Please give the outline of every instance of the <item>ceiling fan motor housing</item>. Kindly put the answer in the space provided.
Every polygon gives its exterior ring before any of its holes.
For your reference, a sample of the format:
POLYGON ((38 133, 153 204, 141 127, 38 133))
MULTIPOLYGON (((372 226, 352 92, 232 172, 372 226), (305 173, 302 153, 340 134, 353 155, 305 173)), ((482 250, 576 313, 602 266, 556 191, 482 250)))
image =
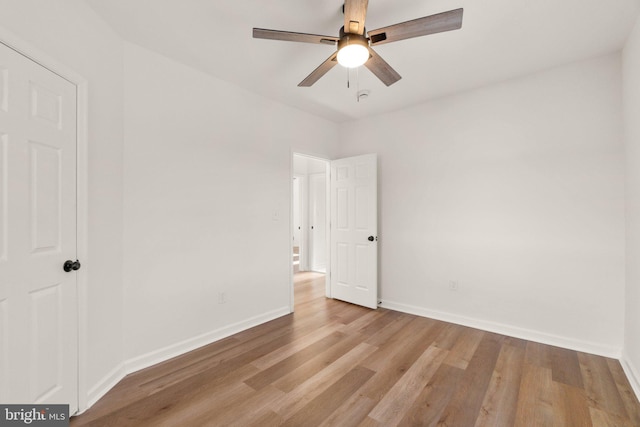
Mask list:
MULTIPOLYGON (((344 30, 344 27, 341 27, 340 32, 340 39, 338 42, 338 50, 339 50, 348 45, 356 44, 360 44, 368 49, 369 47, 369 39, 362 35, 350 33, 346 33, 344 30)), ((366 35, 366 29, 364 33, 366 35)))

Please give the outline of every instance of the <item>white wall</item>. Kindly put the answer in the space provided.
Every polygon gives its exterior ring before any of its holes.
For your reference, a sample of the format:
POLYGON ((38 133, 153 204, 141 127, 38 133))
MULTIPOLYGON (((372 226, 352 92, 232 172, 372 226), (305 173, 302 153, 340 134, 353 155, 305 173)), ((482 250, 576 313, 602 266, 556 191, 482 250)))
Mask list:
POLYGON ((80 75, 88 82, 88 194, 88 247, 89 259, 82 259, 84 269, 79 272, 87 277, 87 303, 85 307, 87 348, 86 361, 86 377, 81 378, 83 387, 98 394, 122 360, 122 150, 123 128, 123 42, 82 0, 0 0, 0 26, 62 65, 80 75))
POLYGON ((149 364, 257 322, 287 313, 289 309, 291 259, 290 250, 291 151, 330 155, 337 136, 337 125, 260 97, 165 58, 135 45, 125 45, 125 163, 124 168, 125 246, 125 347, 130 369, 149 364), (220 292, 226 293, 226 304, 218 304, 220 292))
POLYGON ((537 340, 613 356, 619 355, 623 340, 624 272, 624 194, 621 107, 621 70, 619 54, 586 61, 434 101, 416 107, 343 125, 341 137, 342 156, 379 152, 380 258, 381 296, 386 306, 537 340), (459 291, 448 290, 450 280, 458 283, 459 291))
POLYGON ((626 252, 626 264, 627 282, 624 363, 635 387, 636 394, 640 396, 640 18, 629 38, 623 53, 624 118, 626 166, 626 223, 627 229, 626 252))

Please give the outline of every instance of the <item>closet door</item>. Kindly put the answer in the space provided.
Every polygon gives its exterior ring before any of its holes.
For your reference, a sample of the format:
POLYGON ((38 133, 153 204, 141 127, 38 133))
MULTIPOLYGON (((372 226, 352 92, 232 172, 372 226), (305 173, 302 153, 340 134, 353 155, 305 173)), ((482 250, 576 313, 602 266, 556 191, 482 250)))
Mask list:
POLYGON ((65 260, 76 261, 76 86, 4 45, 0 43, 0 402, 29 404, 52 403, 69 403, 71 414, 77 410, 78 335, 76 271, 63 271, 65 260))

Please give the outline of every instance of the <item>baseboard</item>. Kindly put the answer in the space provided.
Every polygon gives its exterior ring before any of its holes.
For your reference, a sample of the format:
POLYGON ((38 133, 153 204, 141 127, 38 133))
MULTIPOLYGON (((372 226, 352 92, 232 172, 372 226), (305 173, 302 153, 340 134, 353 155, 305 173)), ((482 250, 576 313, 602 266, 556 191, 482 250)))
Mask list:
POLYGON ((149 367, 185 353, 261 324, 289 314, 290 310, 287 306, 279 309, 230 325, 215 330, 158 350, 130 359, 117 366, 88 391, 87 408, 81 408, 77 415, 84 413, 90 408, 128 374, 149 367))
POLYGON ((92 406, 115 386, 119 382, 127 375, 124 364, 119 364, 93 387, 89 390, 88 395, 87 408, 80 408, 80 412, 75 415, 80 415, 92 406))
POLYGON ((640 374, 639 372, 630 361, 630 359, 626 353, 627 352, 623 352, 623 355, 620 361, 624 371, 635 394, 637 399, 640 399, 640 374))
POLYGON ((220 328, 215 330, 154 351, 136 357, 125 361, 124 366, 127 374, 146 368, 183 354, 245 330, 291 313, 289 307, 282 307, 282 308, 268 312, 258 316, 220 328))
POLYGON ((611 358, 620 359, 622 354, 622 349, 620 348, 548 334, 537 331, 484 320, 467 317, 458 315, 395 302, 386 300, 382 300, 381 307, 410 314, 421 316, 474 328, 513 337, 555 346, 583 352, 611 358))

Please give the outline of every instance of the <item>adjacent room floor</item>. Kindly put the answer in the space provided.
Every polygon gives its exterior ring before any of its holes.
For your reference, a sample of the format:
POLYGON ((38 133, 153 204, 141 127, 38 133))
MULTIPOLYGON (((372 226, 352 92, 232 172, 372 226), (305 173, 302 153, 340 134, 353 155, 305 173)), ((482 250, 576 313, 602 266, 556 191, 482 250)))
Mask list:
POLYGON ((640 426, 640 406, 618 361, 513 338, 384 309, 372 310, 325 298, 324 276, 316 273, 300 273, 295 276, 295 313, 242 332, 174 359, 129 375, 86 413, 72 419, 71 426, 277 426, 393 426, 397 425, 502 426, 640 426))

